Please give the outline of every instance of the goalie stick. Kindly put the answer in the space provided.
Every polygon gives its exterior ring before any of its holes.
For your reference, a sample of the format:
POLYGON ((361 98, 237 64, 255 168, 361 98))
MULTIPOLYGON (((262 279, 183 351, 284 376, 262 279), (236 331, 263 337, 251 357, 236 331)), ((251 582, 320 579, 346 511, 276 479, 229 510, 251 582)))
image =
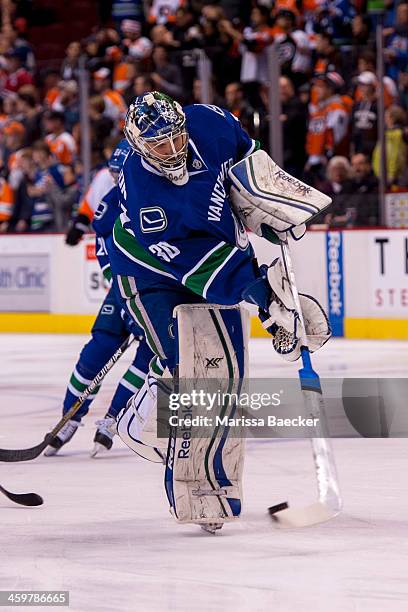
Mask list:
POLYGON ((61 429, 65 425, 67 421, 71 419, 89 396, 102 381, 106 375, 130 345, 135 339, 134 335, 130 335, 119 348, 95 377, 77 400, 65 415, 61 418, 52 431, 46 434, 43 441, 39 444, 30 448, 24 449, 0 449, 0 461, 7 462, 18 462, 31 460, 39 456, 49 444, 51 440, 61 429))
POLYGON ((35 493, 31 493, 19 494, 10 492, 0 485, 0 491, 9 499, 15 503, 26 506, 38 506, 43 504, 43 500, 41 496, 35 493))
POLYGON ((318 501, 306 507, 300 508, 290 508, 287 502, 269 508, 269 513, 279 527, 304 527, 327 521, 336 516, 341 511, 342 505, 333 451, 327 429, 325 410, 319 376, 312 366, 304 322, 287 239, 280 243, 284 266, 301 324, 301 357, 303 366, 299 371, 299 378, 305 405, 308 414, 318 419, 318 426, 315 431, 319 437, 313 438, 311 440, 318 490, 318 501))

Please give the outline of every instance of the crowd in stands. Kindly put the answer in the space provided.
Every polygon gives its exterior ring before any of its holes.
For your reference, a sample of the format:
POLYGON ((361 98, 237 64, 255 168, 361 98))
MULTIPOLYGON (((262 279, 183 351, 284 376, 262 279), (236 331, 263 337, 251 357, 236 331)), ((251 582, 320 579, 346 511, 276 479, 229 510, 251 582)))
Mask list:
POLYGON ((70 41, 58 69, 36 64, 35 48, 30 43, 30 16, 25 17, 18 1, 0 0, 2 8, 0 45, 0 232, 65 232, 83 196, 82 178, 79 85, 78 81, 80 58, 84 58, 90 76, 89 109, 93 174, 106 163, 105 155, 120 138, 127 106, 138 95, 155 88, 186 104, 201 102, 202 85, 197 68, 203 51, 212 63, 211 102, 230 110, 253 137, 259 139, 263 148, 269 149, 269 86, 279 88, 282 111, 284 169, 319 188, 333 197, 334 205, 319 221, 331 227, 375 226, 379 224, 380 144, 378 140, 378 95, 383 87, 385 103, 387 190, 402 190, 408 187, 408 1, 387 0, 383 31, 385 72, 383 83, 379 82, 376 69, 376 17, 368 12, 366 0, 217 0, 151 0, 121 0, 98 3, 100 19, 86 39, 70 41), (278 83, 269 83, 267 57, 268 45, 277 43, 282 75, 278 83))

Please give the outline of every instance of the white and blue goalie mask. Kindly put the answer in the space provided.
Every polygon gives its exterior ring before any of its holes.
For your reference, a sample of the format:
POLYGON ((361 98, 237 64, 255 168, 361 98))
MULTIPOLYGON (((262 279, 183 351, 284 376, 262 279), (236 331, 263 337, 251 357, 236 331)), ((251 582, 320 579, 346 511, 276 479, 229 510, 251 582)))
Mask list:
POLYGON ((155 91, 137 97, 130 106, 127 113, 124 130, 125 135, 131 147, 151 164, 160 169, 163 174, 173 183, 177 185, 185 185, 188 180, 187 164, 188 138, 185 115, 180 105, 168 96, 155 91))

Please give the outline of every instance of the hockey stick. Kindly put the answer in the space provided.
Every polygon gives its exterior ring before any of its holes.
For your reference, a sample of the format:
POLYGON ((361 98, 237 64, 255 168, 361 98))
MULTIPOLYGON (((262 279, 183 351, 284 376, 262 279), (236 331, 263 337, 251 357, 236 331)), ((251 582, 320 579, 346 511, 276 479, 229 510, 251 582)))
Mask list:
POLYGON ((41 496, 35 493, 30 493, 22 494, 12 493, 8 491, 0 485, 0 490, 7 498, 16 503, 21 505, 28 506, 38 506, 43 504, 43 500, 41 496))
POLYGON ((31 460, 39 456, 49 444, 51 440, 61 429, 76 413, 89 396, 102 381, 106 375, 130 345, 135 339, 134 335, 130 335, 119 348, 95 377, 78 399, 68 411, 60 420, 51 432, 47 433, 43 441, 39 444, 33 447, 25 449, 0 449, 0 461, 7 462, 18 462, 31 460))
POLYGON ((312 366, 303 317, 287 239, 281 242, 281 249, 284 266, 301 324, 301 357, 303 366, 299 371, 299 378, 307 414, 318 420, 316 431, 317 437, 311 439, 318 489, 318 501, 313 504, 303 508, 289 508, 287 503, 282 504, 269 508, 269 513, 280 527, 304 527, 324 522, 336 516, 341 511, 342 505, 333 451, 328 434, 322 391, 319 377, 312 366))

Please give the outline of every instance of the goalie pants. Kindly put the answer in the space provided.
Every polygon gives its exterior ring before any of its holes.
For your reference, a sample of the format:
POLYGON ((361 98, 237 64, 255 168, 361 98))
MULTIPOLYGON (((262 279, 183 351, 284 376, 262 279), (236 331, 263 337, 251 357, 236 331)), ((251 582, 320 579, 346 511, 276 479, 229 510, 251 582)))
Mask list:
MULTIPOLYGON (((93 326, 91 339, 83 348, 71 376, 66 392, 63 405, 63 415, 67 412, 101 369, 131 333, 139 336, 143 335, 143 330, 134 324, 133 320, 126 316, 122 319, 121 312, 121 307, 117 300, 113 288, 108 293, 100 309, 93 326)), ((144 338, 139 344, 134 360, 119 382, 110 404, 108 412, 111 416, 115 417, 127 402, 142 386, 146 377, 153 354, 144 338)), ((88 413, 90 405, 101 387, 97 387, 93 394, 87 399, 72 419, 78 421, 88 413)))
POLYGON ((204 299, 171 279, 154 283, 141 279, 137 279, 133 276, 115 275, 114 282, 120 301, 126 303, 127 313, 133 318, 134 322, 142 328, 145 334, 147 342, 152 350, 159 358, 162 366, 168 368, 173 373, 177 359, 177 353, 173 325, 173 309, 180 304, 205 303, 204 299))

